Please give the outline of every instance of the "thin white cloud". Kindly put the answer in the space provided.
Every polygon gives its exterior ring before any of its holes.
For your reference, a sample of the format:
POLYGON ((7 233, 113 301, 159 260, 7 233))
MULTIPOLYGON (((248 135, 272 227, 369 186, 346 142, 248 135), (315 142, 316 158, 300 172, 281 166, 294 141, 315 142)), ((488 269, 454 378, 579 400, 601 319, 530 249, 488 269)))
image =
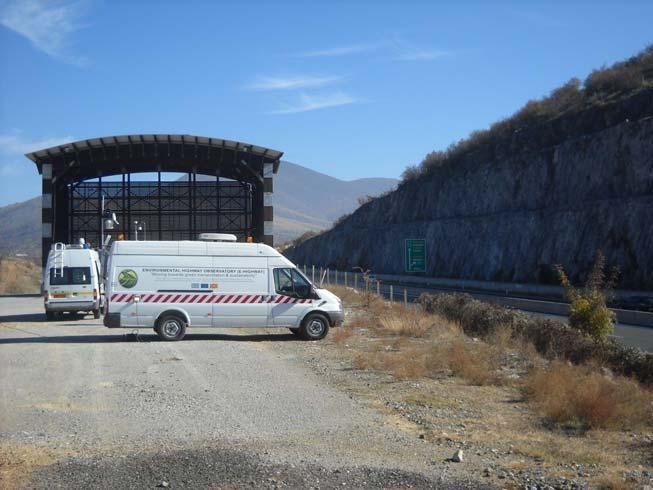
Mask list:
POLYGON ((305 52, 297 55, 304 58, 321 57, 334 57, 366 53, 381 50, 385 52, 389 52, 393 59, 399 61, 430 61, 452 55, 450 51, 417 47, 401 39, 395 37, 391 40, 374 43, 364 44, 357 44, 305 52))
POLYGON ((394 59, 400 61, 430 61, 442 58, 450 55, 451 53, 446 51, 438 50, 410 49, 401 52, 396 55, 394 59))
POLYGON ((249 84, 246 88, 253 90, 287 90, 320 87, 341 81, 343 77, 335 76, 321 76, 301 75, 299 76, 278 77, 266 76, 259 77, 256 81, 249 84))
POLYGON ((297 101, 292 104, 285 104, 278 109, 271 112, 273 114, 288 114, 306 112, 321 109, 340 106, 347 105, 359 102, 356 98, 343 92, 334 92, 336 93, 317 95, 300 94, 297 101))
POLYGON ((338 57, 375 51, 387 44, 388 43, 370 43, 368 44, 359 44, 329 48, 325 49, 305 52, 298 55, 300 57, 306 58, 321 57, 338 57))
POLYGON ((81 57, 70 56, 66 52, 68 36, 82 27, 81 19, 86 7, 86 0, 68 1, 26 0, 9 0, 0 6, 0 25, 5 27, 27 38, 34 47, 52 57, 73 64, 82 65, 86 63, 85 59, 81 57))
POLYGON ((6 155, 23 155, 30 152, 64 144, 75 140, 72 136, 57 137, 50 137, 37 140, 28 140, 23 137, 21 132, 17 131, 6 134, 0 134, 0 153, 6 155))
POLYGON ((395 53, 393 59, 397 61, 431 61, 452 55, 452 52, 438 49, 418 47, 400 38, 394 37, 392 44, 392 51, 395 53))

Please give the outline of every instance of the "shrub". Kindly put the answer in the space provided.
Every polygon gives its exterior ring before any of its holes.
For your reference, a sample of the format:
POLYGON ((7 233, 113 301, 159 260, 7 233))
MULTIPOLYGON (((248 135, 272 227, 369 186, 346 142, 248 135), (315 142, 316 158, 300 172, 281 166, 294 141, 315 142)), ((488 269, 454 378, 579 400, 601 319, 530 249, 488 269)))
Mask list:
POLYGON ((651 403, 653 399, 650 393, 641 387, 634 381, 621 377, 612 378, 592 371, 587 367, 581 367, 556 361, 552 363, 548 369, 534 371, 526 381, 526 395, 536 406, 546 419, 553 423, 580 424, 589 427, 629 427, 651 422, 651 403))
POLYGON ((412 165, 405 168, 401 175, 402 182, 406 182, 415 179, 419 177, 423 174, 421 165, 412 165))
POLYGON ((351 213, 346 213, 335 219, 333 223, 332 228, 335 228, 339 226, 345 222, 351 215, 351 213))
POLYGON ((361 206, 370 203, 374 200, 374 197, 370 195, 366 195, 364 196, 359 196, 357 199, 358 205, 361 206))
POLYGON ((521 342, 531 343, 538 352, 550 359, 565 359, 577 364, 592 362, 608 367, 616 373, 626 376, 633 377, 644 383, 653 384, 653 354, 643 352, 638 349, 626 347, 614 339, 609 339, 599 342, 562 322, 537 316, 528 316, 520 312, 478 301, 465 294, 422 294, 419 301, 426 312, 442 316, 452 322, 460 324, 464 332, 490 339, 495 329, 512 328, 512 337, 521 342), (489 326, 490 319, 495 319, 497 323, 489 326))
POLYGON ((506 308, 477 300, 466 294, 453 293, 455 294, 424 294, 420 296, 420 302, 427 312, 440 314, 448 319, 460 323, 465 333, 471 336, 478 336, 485 337, 491 334, 495 328, 504 325, 511 326, 522 319, 523 315, 506 308))
POLYGON ((615 315, 607 306, 607 301, 617 277, 617 270, 614 268, 608 280, 605 275, 605 257, 599 250, 584 287, 580 289, 574 288, 561 265, 556 266, 559 277, 568 297, 570 304, 569 322, 571 326, 591 336, 598 341, 604 341, 614 330, 615 315))
POLYGON ((449 367, 454 374, 461 377, 473 385, 485 385, 497 380, 496 371, 499 367, 499 359, 497 353, 491 349, 489 345, 479 342, 473 343, 469 343, 462 340, 457 340, 451 344, 447 352, 449 367))

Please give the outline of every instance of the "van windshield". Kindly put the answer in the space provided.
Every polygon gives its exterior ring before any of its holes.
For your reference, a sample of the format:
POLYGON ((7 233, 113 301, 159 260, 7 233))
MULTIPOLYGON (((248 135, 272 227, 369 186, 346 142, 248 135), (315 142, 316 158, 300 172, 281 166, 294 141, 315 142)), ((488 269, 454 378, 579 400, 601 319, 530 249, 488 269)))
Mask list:
POLYGON ((50 268, 50 285, 80 285, 91 284, 91 271, 90 267, 64 267, 63 271, 58 268, 50 268))

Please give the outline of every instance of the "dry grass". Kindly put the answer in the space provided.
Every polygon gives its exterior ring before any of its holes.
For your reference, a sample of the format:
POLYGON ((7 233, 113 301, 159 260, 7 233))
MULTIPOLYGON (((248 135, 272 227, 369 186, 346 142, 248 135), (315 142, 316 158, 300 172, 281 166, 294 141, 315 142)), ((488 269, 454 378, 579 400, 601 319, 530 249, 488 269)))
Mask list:
POLYGON ((336 285, 330 285, 326 288, 340 298, 344 305, 349 308, 360 307, 364 304, 364 294, 352 288, 336 285))
POLYGON ((487 341, 492 345, 500 349, 504 350, 513 347, 513 331, 512 327, 508 324, 500 324, 492 331, 488 337, 487 341))
POLYGON ((355 334, 354 329, 351 325, 346 324, 341 327, 333 329, 330 336, 332 340, 338 344, 344 343, 349 339, 355 334))
MULTIPOLYGON (((426 440, 438 445, 466 441, 483 448, 498 448, 500 465, 505 468, 539 469, 549 478, 578 478, 590 488, 631 488, 633 483, 623 475, 650 465, 650 425, 653 421, 653 394, 634 380, 605 374, 601 363, 573 365, 546 357, 534 342, 533 329, 519 327, 521 318, 506 323, 507 315, 500 309, 462 308, 454 301, 443 302, 451 311, 428 313, 416 308, 391 305, 378 298, 372 298, 368 305, 348 309, 347 326, 352 330, 335 339, 336 346, 346 343, 347 348, 332 351, 337 357, 351 359, 355 368, 377 373, 348 379, 346 384, 355 383, 357 393, 364 392, 373 400, 386 399, 401 401, 400 408, 389 409, 412 424, 414 420, 410 414, 417 413, 421 421, 413 429, 424 434, 426 440), (578 477, 574 464, 596 466, 590 477, 578 477), (419 380, 415 382, 388 382, 392 380, 419 380)), ((558 330, 552 329, 550 342, 567 343, 567 338, 558 338, 558 330)))
POLYGON ((448 361, 451 371, 456 375, 461 377, 471 384, 476 385, 483 385, 496 383, 498 379, 496 372, 499 367, 499 356, 495 349, 482 342, 476 342, 472 343, 459 340, 452 343, 448 351, 448 361))
POLYGON ((384 333, 391 335, 396 335, 415 338, 423 338, 434 325, 434 316, 424 314, 421 310, 415 309, 402 309, 393 308, 390 313, 382 316, 379 321, 379 329, 384 333))
POLYGON ((592 371, 588 366, 576 366, 556 361, 547 369, 536 369, 527 379, 525 388, 527 395, 545 418, 551 422, 565 424, 579 424, 589 427, 605 427, 612 428, 640 426, 652 422, 651 413, 653 398, 650 391, 643 388, 635 381, 622 377, 611 377, 592 371))
POLYGON ((41 266, 34 261, 28 259, 0 257, 0 294, 11 294, 38 293, 40 288, 41 274, 41 266))
POLYGON ((357 369, 367 370, 371 369, 388 373, 399 379, 415 379, 423 377, 429 374, 427 366, 428 352, 421 346, 382 346, 378 343, 373 350, 365 353, 359 352, 355 357, 353 361, 354 365, 357 369))

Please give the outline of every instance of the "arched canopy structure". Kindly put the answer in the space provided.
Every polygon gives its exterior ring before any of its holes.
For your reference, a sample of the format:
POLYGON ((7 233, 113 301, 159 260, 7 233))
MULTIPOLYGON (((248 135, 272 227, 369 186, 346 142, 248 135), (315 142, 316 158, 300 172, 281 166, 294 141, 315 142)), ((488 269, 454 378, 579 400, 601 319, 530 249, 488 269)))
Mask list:
MULTIPOLYGON (((143 172, 157 172, 159 176, 158 184, 151 187, 149 195, 158 190, 159 208, 159 225, 167 210, 160 202, 167 189, 162 189, 161 172, 180 172, 188 174, 188 182, 175 184, 184 187, 183 199, 187 199, 190 231, 230 231, 217 229, 208 230, 191 226, 196 219, 193 214, 208 200, 203 188, 212 185, 203 179, 197 180, 197 174, 213 176, 218 196, 221 177, 246 185, 250 196, 250 218, 245 217, 248 231, 256 240, 272 244, 272 231, 273 211, 272 206, 273 176, 278 170, 282 152, 247 143, 200 136, 172 134, 137 134, 86 139, 28 153, 26 157, 35 163, 43 179, 43 202, 42 211, 44 260, 53 241, 65 241, 74 239, 71 215, 75 210, 71 200, 74 192, 83 187, 84 181, 97 178, 100 186, 92 194, 99 199, 112 186, 101 181, 105 176, 122 175, 122 186, 117 192, 122 191, 122 202, 130 198, 132 191, 131 174, 143 172)), ((130 210, 124 211, 128 227, 132 225, 130 210)), ((98 206, 96 219, 99 227, 100 211, 98 206)), ((158 227, 160 239, 165 225, 158 227)), ((219 198, 217 201, 216 213, 220 212, 219 198)), ((220 228, 219 218, 215 226, 220 228)))

